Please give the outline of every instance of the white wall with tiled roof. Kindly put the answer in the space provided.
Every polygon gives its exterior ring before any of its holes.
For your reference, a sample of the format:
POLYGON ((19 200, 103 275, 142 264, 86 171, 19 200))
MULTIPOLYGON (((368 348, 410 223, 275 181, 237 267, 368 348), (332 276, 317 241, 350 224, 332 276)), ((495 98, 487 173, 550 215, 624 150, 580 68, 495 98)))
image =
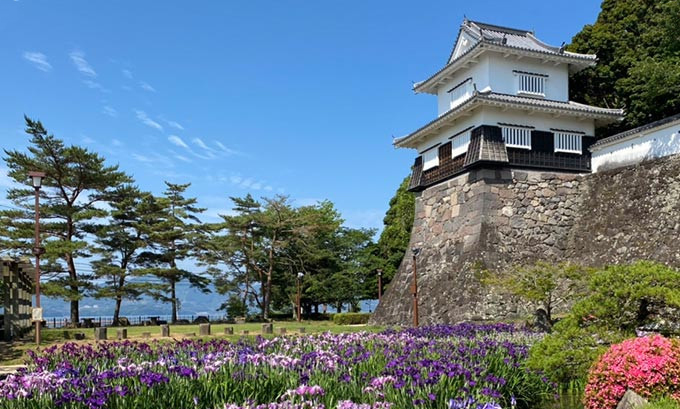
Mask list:
POLYGON ((680 119, 659 127, 630 135, 625 138, 617 140, 603 146, 598 146, 593 148, 591 163, 593 172, 606 170, 639 163, 645 160, 680 154, 680 119))

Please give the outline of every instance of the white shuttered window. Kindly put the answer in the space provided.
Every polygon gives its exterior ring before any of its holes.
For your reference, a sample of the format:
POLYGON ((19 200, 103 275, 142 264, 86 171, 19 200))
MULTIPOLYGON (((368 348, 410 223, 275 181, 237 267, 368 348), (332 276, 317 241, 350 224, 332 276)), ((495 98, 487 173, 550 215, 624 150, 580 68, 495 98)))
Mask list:
POLYGON ((459 135, 458 135, 452 139, 452 158, 462 155, 467 153, 468 147, 470 140, 471 131, 467 131, 459 135))
POLYGON ((422 154, 423 166, 423 170, 427 170, 439 166, 439 154, 438 156, 439 148, 432 148, 422 154))
POLYGON ((450 97, 450 109, 451 109, 459 105, 466 100, 472 95, 473 89, 472 83, 472 79, 469 79, 455 87, 449 91, 450 97))
POLYGON ((511 127, 506 126, 502 127, 501 126, 503 139, 507 147, 516 148, 527 149, 531 150, 531 129, 529 128, 511 127))
POLYGON ((580 134, 565 132, 555 132, 554 135, 555 152, 577 153, 580 154, 582 153, 582 135, 580 134))
POLYGON ((540 74, 535 74, 515 71, 518 77, 519 86, 518 89, 519 93, 521 93, 539 96, 545 96, 545 92, 547 76, 540 74))

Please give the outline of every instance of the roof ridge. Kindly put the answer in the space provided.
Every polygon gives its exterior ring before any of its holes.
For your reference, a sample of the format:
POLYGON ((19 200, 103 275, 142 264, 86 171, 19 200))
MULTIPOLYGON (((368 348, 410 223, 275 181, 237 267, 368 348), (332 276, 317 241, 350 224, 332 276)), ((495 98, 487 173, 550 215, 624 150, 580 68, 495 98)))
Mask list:
POLYGON ((520 29, 492 24, 477 21, 467 20, 471 23, 475 25, 482 30, 496 31, 501 32, 507 32, 511 34, 524 35, 528 34, 533 33, 533 31, 520 29))

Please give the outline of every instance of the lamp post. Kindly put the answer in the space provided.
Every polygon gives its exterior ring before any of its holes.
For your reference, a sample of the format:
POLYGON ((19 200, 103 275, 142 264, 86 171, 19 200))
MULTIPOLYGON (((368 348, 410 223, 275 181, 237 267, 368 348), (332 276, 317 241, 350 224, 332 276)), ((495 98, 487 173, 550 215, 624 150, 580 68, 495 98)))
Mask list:
POLYGON ((35 312, 32 316, 36 326, 36 344, 40 346, 41 338, 41 329, 42 313, 40 299, 40 256, 46 251, 40 245, 40 225, 39 192, 42 184, 42 180, 45 176, 44 172, 31 171, 28 176, 32 178, 32 182, 35 192, 35 232, 33 253, 35 256, 35 273, 36 305, 35 312))
POLYGON ((304 273, 300 272, 298 272, 296 277, 297 289, 297 303, 296 301, 297 307, 297 321, 301 323, 301 281, 304 275, 304 273))
POLYGON ((413 266, 413 280, 411 290, 413 297, 413 313, 414 311, 413 321, 414 327, 418 327, 419 325, 418 297, 417 278, 417 257, 420 252, 420 248, 412 248, 413 266))
POLYGON ((378 297, 379 303, 381 302, 382 294, 382 274, 383 270, 381 269, 377 269, 378 283, 378 297))

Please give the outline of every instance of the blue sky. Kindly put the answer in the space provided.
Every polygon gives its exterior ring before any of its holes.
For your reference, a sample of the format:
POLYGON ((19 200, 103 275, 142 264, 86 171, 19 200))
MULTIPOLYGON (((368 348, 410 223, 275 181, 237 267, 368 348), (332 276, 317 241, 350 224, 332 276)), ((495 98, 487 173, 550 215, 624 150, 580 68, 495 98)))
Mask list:
MULTIPOLYGON (((535 30, 538 37, 551 44, 560 45, 597 17, 600 2, 593 0, 551 1, 344 1, 98 1, 0 0, 0 147, 24 149, 28 140, 23 131, 23 113, 40 120, 59 138, 94 149, 135 177, 141 188, 160 193, 164 180, 193 183, 189 192, 208 210, 206 221, 232 207, 227 196, 287 194, 301 205, 328 198, 335 203, 351 227, 380 227, 391 196, 413 162, 414 152, 392 148, 392 137, 404 135, 436 117, 436 102, 433 96, 412 94, 411 83, 428 77, 445 63, 464 15, 485 22, 535 30)), ((8 183, 0 162, 0 197, 8 183)))

